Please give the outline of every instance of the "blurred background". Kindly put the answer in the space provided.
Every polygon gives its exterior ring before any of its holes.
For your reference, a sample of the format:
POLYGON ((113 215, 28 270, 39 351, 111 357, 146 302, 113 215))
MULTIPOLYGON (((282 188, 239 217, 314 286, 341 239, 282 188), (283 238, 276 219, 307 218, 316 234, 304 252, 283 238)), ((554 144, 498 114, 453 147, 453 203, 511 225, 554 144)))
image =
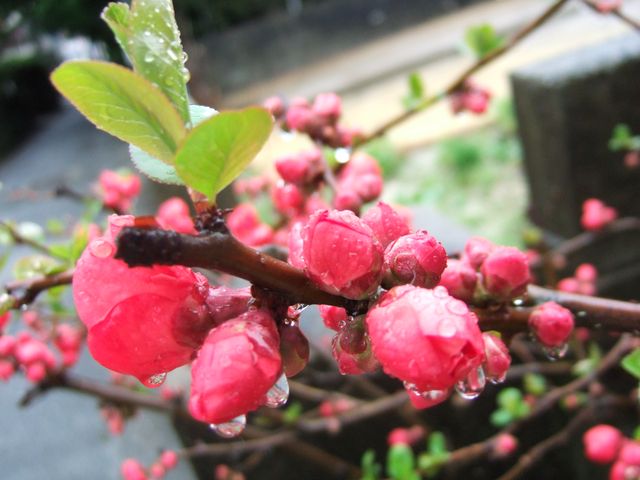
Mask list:
MULTIPOLYGON (((640 168, 629 169, 621 153, 608 149, 614 127, 621 122, 640 132, 640 35, 613 15, 599 15, 579 1, 571 1, 556 17, 512 51, 473 77, 493 94, 489 112, 483 116, 454 115, 446 101, 404 123, 365 148, 380 161, 387 178, 383 200, 412 208, 415 226, 429 229, 452 251, 458 250, 470 234, 486 236, 496 242, 525 247, 529 238, 541 235, 554 241, 577 234, 582 200, 595 196, 618 208, 622 215, 640 213, 640 168)), ((190 92, 195 102, 223 110, 258 103, 272 95, 313 97, 317 93, 335 91, 343 97, 344 124, 369 132, 404 110, 410 73, 420 74, 427 94, 439 92, 474 60, 463 40, 469 27, 490 23, 500 35, 511 35, 553 2, 540 0, 174 0, 191 75, 190 92)), ((60 186, 87 193, 102 168, 130 167, 126 145, 98 131, 58 97, 48 81, 49 71, 66 58, 98 58, 124 62, 110 31, 99 17, 106 0, 1 0, 0 13, 0 217, 45 225, 53 219, 67 224, 83 212, 84 205, 53 193, 60 186)), ((125 457, 180 444, 168 419, 146 413, 137 415, 123 438, 112 441, 98 418, 94 400, 59 392, 19 413, 16 404, 27 386, 15 378, 10 386, 0 385, 0 455, 5 479, 119 478, 115 466, 125 457), (83 476, 98 467, 103 476, 83 476)), ((639 260, 637 235, 613 239, 611 252, 589 251, 568 260, 567 273, 584 260, 600 265, 604 292, 625 299, 637 291, 640 272, 629 268, 639 260)), ((308 140, 276 131, 252 167, 255 173, 272 172, 272 161, 279 155, 309 147, 308 140)), ((151 214, 159 202, 179 190, 146 183, 135 213, 151 214)), ((624 13, 640 20, 640 0, 625 0, 624 13)), ((80 369, 91 376, 103 375, 90 358, 85 358, 80 369)), ((185 464, 175 478, 195 478, 185 464)), ((16 249, 7 263, 21 254, 16 249)))

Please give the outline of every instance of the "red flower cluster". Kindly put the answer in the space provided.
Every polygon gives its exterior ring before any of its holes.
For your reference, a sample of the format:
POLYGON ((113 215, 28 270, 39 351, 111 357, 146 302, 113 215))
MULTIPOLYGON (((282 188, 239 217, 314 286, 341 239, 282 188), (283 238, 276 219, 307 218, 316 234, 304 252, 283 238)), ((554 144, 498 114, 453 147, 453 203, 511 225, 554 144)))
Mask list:
POLYGON ((598 275, 597 269, 593 264, 585 263, 578 266, 575 271, 574 276, 565 278, 559 281, 557 286, 558 290, 570 293, 577 293, 585 295, 595 295, 596 291, 596 283, 598 275))
POLYGON ((158 480, 164 477, 167 472, 175 468, 178 464, 179 458, 176 452, 171 450, 165 450, 155 462, 147 469, 137 460, 132 458, 126 459, 121 465, 121 474, 125 480, 158 480))
POLYGON ((616 428, 609 425, 599 424, 587 430, 583 436, 583 442, 585 450, 585 456, 592 462, 600 464, 609 464, 613 463, 610 470, 609 478, 612 480, 624 480, 640 477, 640 442, 624 437, 621 431, 616 428))
POLYGON ((467 80, 463 87, 458 91, 450 96, 450 103, 452 111, 456 114, 466 111, 479 115, 485 113, 488 107, 491 97, 491 91, 480 86, 470 80, 467 80))

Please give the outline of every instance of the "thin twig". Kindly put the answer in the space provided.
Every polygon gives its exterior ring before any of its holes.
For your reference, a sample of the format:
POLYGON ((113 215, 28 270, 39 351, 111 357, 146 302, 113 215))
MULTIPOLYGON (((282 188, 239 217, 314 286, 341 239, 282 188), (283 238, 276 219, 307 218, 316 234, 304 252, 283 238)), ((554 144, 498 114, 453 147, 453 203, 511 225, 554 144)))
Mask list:
MULTIPOLYGON (((635 30, 640 32, 640 23, 635 20, 622 12, 621 8, 617 8, 608 13, 615 16, 635 30)), ((584 4, 596 12, 602 14, 598 9, 596 4, 590 0, 581 0, 584 4)))
POLYGON ((14 303, 12 308, 17 309, 23 306, 32 303, 40 293, 49 289, 59 286, 71 284, 73 278, 74 268, 55 274, 11 282, 5 285, 6 291, 14 297, 14 303), (21 290, 23 294, 16 296, 14 293, 21 290))
POLYGON ((17 229, 10 224, 4 221, 0 221, 0 227, 5 229, 12 239, 16 244, 20 244, 28 246, 33 249, 52 257, 65 260, 67 259, 52 252, 50 248, 46 245, 30 238, 26 237, 20 233, 17 229))
POLYGON ((569 0, 557 0, 542 13, 531 22, 523 27, 501 46, 478 60, 466 69, 457 77, 441 92, 425 99, 413 109, 404 112, 388 121, 366 136, 356 140, 354 148, 359 147, 383 135, 388 131, 396 126, 412 117, 416 114, 427 109, 461 88, 470 77, 485 66, 512 49, 526 37, 552 18, 569 0))

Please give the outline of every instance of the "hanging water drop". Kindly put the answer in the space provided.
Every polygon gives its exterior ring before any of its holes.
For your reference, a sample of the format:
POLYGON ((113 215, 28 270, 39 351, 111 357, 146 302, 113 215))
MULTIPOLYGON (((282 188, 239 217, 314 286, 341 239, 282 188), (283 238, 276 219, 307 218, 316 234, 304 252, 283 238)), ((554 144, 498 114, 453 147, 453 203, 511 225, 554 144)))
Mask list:
POLYGON ((484 371, 482 367, 478 367, 477 369, 471 371, 464 379, 457 382, 455 387, 457 392, 462 398, 469 399, 477 398, 482 392, 486 384, 486 379, 484 371))
POLYGON ((264 400, 264 405, 270 408, 277 408, 283 405, 287 402, 289 395, 289 385, 285 374, 282 374, 271 388, 267 393, 264 400))
POLYGON ((506 371, 499 376, 487 376, 487 380, 491 383, 495 385, 503 383, 506 379, 507 373, 506 371))
POLYGON ((189 70, 185 67, 181 67, 181 72, 185 82, 188 82, 190 79, 190 74, 189 70))
POLYGON ((102 239, 97 239, 92 241, 89 245, 89 249, 92 254, 96 257, 101 258, 107 258, 112 256, 115 250, 114 245, 110 242, 106 240, 102 239))
POLYGON ((215 433, 222 437, 227 438, 232 438, 237 436, 241 434, 244 430, 246 426, 246 415, 240 415, 227 422, 219 424, 211 424, 210 427, 215 433))
POLYGON ((547 358, 552 361, 556 361, 563 358, 567 354, 569 346, 566 342, 565 344, 558 346, 553 347, 543 346, 543 350, 547 358))
POLYGON ((182 52, 182 60, 183 64, 187 62, 188 58, 189 58, 187 53, 186 52, 182 52))
POLYGON ((146 387, 151 388, 156 388, 160 386, 165 382, 167 375, 167 373, 160 373, 151 376, 145 380, 141 381, 146 387))

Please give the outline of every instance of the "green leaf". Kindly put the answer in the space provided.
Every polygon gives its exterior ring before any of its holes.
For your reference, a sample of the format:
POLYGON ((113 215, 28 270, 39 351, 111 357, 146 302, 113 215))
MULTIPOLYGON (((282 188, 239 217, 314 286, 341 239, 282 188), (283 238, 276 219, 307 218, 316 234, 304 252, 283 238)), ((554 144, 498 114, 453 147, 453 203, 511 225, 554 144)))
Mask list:
POLYGON ((483 58, 497 49, 503 46, 505 41, 503 37, 497 34, 494 28, 489 24, 484 24, 476 26, 469 27, 465 34, 465 42, 474 55, 478 58, 483 58))
POLYGON ((640 348, 637 348, 632 352, 624 357, 621 362, 621 366, 629 373, 638 379, 640 379, 640 348))
POLYGON ((409 480, 415 472, 414 470, 415 466, 414 456, 413 452, 409 446, 402 444, 395 444, 397 445, 392 445, 388 451, 387 462, 387 473, 393 480, 409 480))
POLYGON ((186 131, 179 114, 164 94, 147 80, 130 70, 115 64, 92 61, 71 61, 63 64, 52 73, 51 79, 56 88, 82 113, 99 128, 141 149, 166 163, 172 163, 175 152, 185 136, 186 131))
POLYGON ((374 450, 370 449, 363 454, 361 462, 362 471, 362 475, 361 480, 379 480, 381 473, 381 467, 375 460, 375 454, 374 450))
POLYGON ((545 377, 542 375, 534 373, 529 373, 524 376, 523 381, 523 386, 526 392, 536 396, 539 396, 545 393, 547 389, 547 383, 545 377))
POLYGON ((614 127, 611 138, 609 142, 609 149, 613 151, 628 150, 629 145, 632 140, 632 134, 631 130, 628 125, 624 124, 619 124, 614 127))
MULTIPOLYGON (((130 158, 138 170, 153 180, 158 182, 167 184, 184 185, 184 183, 177 173, 174 167, 163 162, 140 149, 132 145, 129 145, 130 158)), ((216 114, 216 110, 209 107, 197 105, 190 105, 190 112, 193 124, 197 125, 216 114)))
POLYGON ((175 165, 177 173, 187 185, 204 194, 211 199, 238 176, 253 159, 267 140, 272 128, 272 117, 264 108, 251 107, 243 110, 222 112, 205 121, 190 131, 175 158, 175 165))
POLYGON ((514 420, 514 418, 508 410, 500 408, 491 413, 490 420, 491 424, 499 428, 506 426, 514 420))
POLYGON ((640 441, 640 426, 638 426, 634 429, 633 433, 632 438, 637 441, 640 441))
POLYGON ((290 425, 294 424, 298 420, 300 416, 303 412, 303 407, 301 403, 296 401, 287 407, 282 413, 282 419, 285 424, 290 425))
POLYGON ((403 99, 403 103, 406 109, 410 110, 417 107, 424 96, 425 91, 422 79, 419 73, 414 72, 409 75, 407 79, 409 88, 409 92, 403 99))
POLYGON ((189 125, 190 119, 186 84, 189 72, 184 68, 185 55, 182 48, 179 31, 176 24, 173 7, 171 0, 132 0, 131 7, 124 3, 111 3, 102 11, 102 18, 109 25, 121 47, 131 61, 135 71, 160 88, 176 108, 185 124, 189 125))
POLYGON ((427 449, 430 454, 435 455, 440 455, 447 452, 446 439, 443 433, 438 431, 434 431, 429 437, 428 440, 427 449))

